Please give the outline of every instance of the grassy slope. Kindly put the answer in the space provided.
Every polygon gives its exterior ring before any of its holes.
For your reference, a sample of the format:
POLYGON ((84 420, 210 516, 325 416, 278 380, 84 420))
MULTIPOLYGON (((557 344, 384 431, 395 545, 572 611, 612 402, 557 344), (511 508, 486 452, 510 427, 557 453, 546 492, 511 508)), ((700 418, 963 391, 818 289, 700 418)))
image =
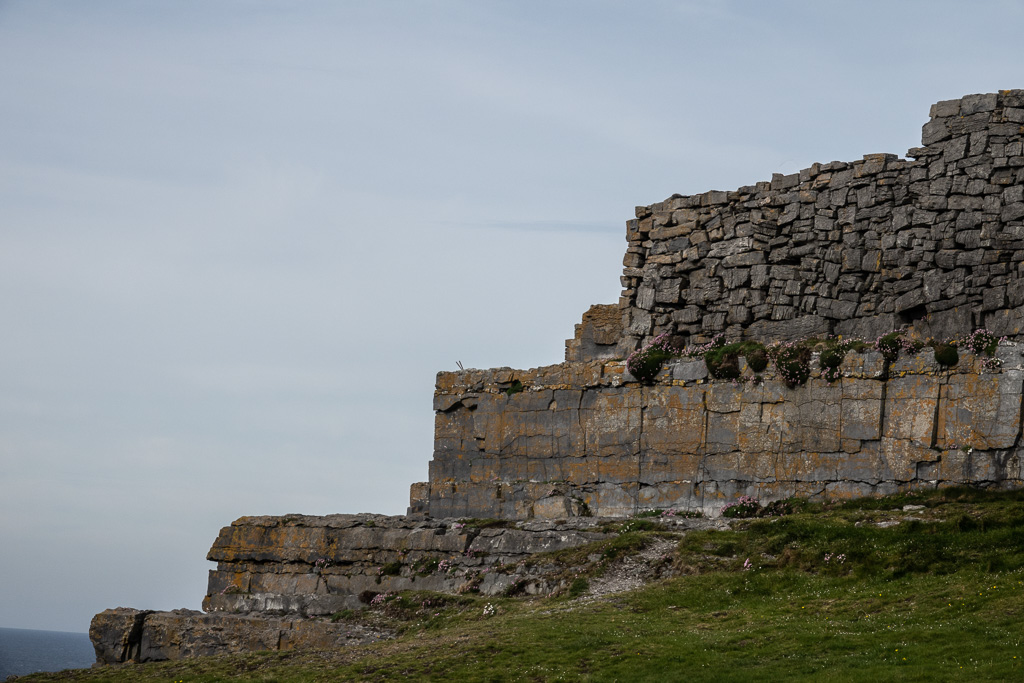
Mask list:
MULTIPOLYGON (((681 576, 652 584, 642 590, 583 604, 566 598, 469 598, 440 607, 418 607, 415 596, 387 606, 377 618, 400 624, 405 634, 395 641, 330 653, 264 653, 33 676, 22 680, 141 681, 271 681, 449 679, 466 681, 663 680, 1024 680, 1024 492, 992 494, 952 491, 849 503, 826 510, 814 505, 792 516, 741 522, 730 532, 688 532, 671 561, 681 576), (498 607, 496 616, 484 616, 482 607, 489 602, 498 607), (905 503, 925 504, 922 511, 902 512, 905 503), (748 557, 753 569, 742 569, 748 557)), ((631 531, 617 538, 612 549, 636 547, 658 531, 631 531)), ((552 559, 572 565, 582 554, 576 551, 552 559)))

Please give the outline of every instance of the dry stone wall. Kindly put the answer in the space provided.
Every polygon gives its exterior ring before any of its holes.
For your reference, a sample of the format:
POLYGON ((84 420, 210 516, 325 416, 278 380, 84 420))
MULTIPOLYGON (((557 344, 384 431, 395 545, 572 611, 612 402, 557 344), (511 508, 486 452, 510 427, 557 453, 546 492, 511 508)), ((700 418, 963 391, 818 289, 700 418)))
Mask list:
POLYGON ((998 368, 985 368, 986 359, 965 351, 952 369, 937 364, 931 347, 888 363, 879 352, 847 353, 837 382, 824 380, 812 359, 812 376, 805 385, 789 389, 771 366, 761 377, 744 381, 710 380, 703 359, 671 361, 649 386, 633 380, 620 360, 568 363, 525 371, 507 369, 438 373, 435 397, 435 449, 428 482, 413 486, 411 511, 441 517, 563 518, 574 515, 626 516, 651 507, 698 510, 711 515, 743 494, 767 501, 794 496, 844 498, 891 493, 912 488, 964 484, 1001 487, 1021 485, 1022 346, 1007 342, 997 348, 998 368))
POLYGON ((678 333, 690 341, 703 342, 720 333, 731 339, 783 340, 834 333, 870 339, 906 324, 919 336, 941 338, 962 336, 983 325, 1000 335, 1022 338, 1024 321, 1024 90, 1006 90, 935 103, 922 135, 923 146, 908 151, 909 161, 892 154, 869 154, 859 161, 826 163, 729 192, 714 191, 692 196, 676 195, 660 203, 636 208, 636 218, 627 222, 628 247, 624 259, 622 305, 624 335, 620 356, 663 332, 678 333))

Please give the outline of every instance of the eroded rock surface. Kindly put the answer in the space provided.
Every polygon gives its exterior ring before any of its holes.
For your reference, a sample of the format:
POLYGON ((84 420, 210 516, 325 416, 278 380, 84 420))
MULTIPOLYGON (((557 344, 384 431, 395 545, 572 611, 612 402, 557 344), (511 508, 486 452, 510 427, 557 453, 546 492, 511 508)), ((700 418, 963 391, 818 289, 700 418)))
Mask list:
POLYGON ((435 449, 428 482, 412 487, 412 510, 434 516, 494 517, 520 519, 587 513, 603 516, 625 516, 650 508, 677 508, 712 513, 745 494, 765 502, 793 496, 846 498, 891 493, 908 488, 961 484, 1021 486, 1022 346, 1010 343, 999 346, 995 363, 964 350, 959 363, 950 369, 937 364, 931 347, 888 364, 879 352, 848 353, 841 367, 841 378, 831 383, 820 377, 812 360, 812 378, 803 386, 788 388, 771 367, 758 380, 709 380, 702 359, 669 362, 650 386, 632 380, 621 361, 570 363, 524 371, 501 369, 438 374, 435 398, 435 449), (525 388, 511 395, 506 388, 517 381, 525 388))
POLYGON ((94 646, 99 664, 111 664, 173 660, 191 657, 265 650, 326 649, 355 644, 374 642, 391 636, 389 632, 356 624, 312 620, 299 617, 286 618, 256 615, 210 614, 189 610, 162 612, 118 608, 104 611, 93 618, 89 633, 94 646))

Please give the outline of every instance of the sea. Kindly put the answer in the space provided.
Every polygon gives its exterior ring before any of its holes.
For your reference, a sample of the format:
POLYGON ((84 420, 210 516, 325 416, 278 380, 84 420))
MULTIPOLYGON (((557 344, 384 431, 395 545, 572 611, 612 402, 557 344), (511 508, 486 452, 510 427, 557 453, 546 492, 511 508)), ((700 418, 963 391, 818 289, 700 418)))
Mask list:
POLYGON ((77 668, 89 668, 95 661, 95 653, 87 633, 79 633, 7 628, 0 627, 0 682, 5 681, 11 674, 19 676, 37 672, 46 672, 77 668))

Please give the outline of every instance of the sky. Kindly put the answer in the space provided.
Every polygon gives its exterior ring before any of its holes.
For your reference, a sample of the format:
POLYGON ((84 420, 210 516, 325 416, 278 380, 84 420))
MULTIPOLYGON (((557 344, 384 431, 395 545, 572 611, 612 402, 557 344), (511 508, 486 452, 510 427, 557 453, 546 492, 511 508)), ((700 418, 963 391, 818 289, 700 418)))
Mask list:
POLYGON ((109 607, 199 609, 211 563, 204 558, 220 528, 247 514, 405 513, 410 483, 426 480, 432 448, 434 374, 464 367, 536 367, 562 361, 565 341, 589 304, 617 302, 626 222, 635 208, 673 195, 732 189, 823 162, 915 148, 933 101, 1024 86, 1024 1, 980 2, 544 1, 0 0, 0 626, 85 632, 92 615, 109 607))

